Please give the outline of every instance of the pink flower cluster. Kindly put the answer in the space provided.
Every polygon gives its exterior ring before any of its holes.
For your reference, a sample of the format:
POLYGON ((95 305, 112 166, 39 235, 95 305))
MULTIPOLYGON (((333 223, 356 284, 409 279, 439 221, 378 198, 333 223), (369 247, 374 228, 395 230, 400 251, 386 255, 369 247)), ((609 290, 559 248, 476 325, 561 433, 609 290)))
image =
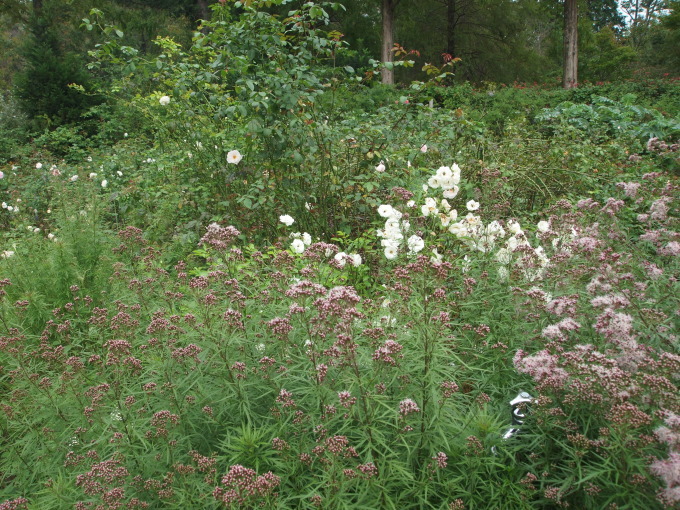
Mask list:
POLYGON ((270 472, 258 476, 255 470, 239 465, 234 465, 230 467, 228 474, 222 477, 221 482, 222 487, 216 487, 212 493, 213 497, 227 506, 236 505, 243 507, 255 504, 255 502, 265 500, 270 496, 276 497, 275 489, 280 485, 280 477, 277 476, 270 472))
POLYGON ((225 252, 230 244, 240 235, 240 232, 232 226, 222 227, 216 223, 212 223, 207 228, 206 232, 199 242, 199 245, 209 246, 220 251, 225 252))
POLYGON ((399 413, 402 418, 404 418, 412 414, 420 412, 420 409, 414 400, 408 398, 403 400, 399 404, 399 413))
POLYGON ((396 366, 396 361, 394 357, 403 358, 403 354, 399 354, 402 350, 404 346, 393 340, 387 340, 384 344, 377 349, 375 351, 372 358, 375 361, 384 363, 391 366, 396 366))

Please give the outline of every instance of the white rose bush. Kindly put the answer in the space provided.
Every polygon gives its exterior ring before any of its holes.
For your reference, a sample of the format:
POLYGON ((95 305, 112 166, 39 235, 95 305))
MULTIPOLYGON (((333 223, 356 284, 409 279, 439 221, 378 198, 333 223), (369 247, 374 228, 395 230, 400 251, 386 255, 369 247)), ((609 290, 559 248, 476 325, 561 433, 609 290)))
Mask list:
MULTIPOLYGON (((531 281, 542 278, 550 262, 542 245, 532 246, 518 222, 512 219, 502 223, 495 219, 484 225, 481 217, 473 213, 480 209, 480 203, 472 199, 465 203, 466 214, 462 217, 449 203, 459 195, 462 169, 455 163, 450 167, 443 166, 427 179, 427 183, 424 187, 419 219, 407 210, 417 208, 417 201, 408 199, 403 212, 391 204, 381 204, 377 210, 379 216, 385 219, 384 228, 377 230, 385 258, 389 260, 396 260, 401 250, 412 257, 426 248, 424 238, 414 233, 420 227, 436 229, 424 236, 435 245, 429 250, 438 261, 440 256, 436 250, 436 244, 447 241, 446 232, 469 250, 491 255, 498 264, 497 271, 503 280, 507 280, 513 266, 523 277, 531 281), (441 189, 441 197, 432 195, 439 194, 441 189)), ((537 232, 545 234, 550 230, 550 223, 542 219, 535 227, 537 232)), ((560 238, 552 238, 552 246, 558 246, 560 238)))

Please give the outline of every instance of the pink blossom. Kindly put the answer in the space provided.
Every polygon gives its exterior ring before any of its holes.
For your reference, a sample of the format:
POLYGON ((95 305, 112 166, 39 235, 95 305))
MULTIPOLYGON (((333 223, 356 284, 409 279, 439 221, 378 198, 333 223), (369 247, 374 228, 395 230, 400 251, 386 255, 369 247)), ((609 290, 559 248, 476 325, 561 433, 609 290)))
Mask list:
POLYGON ((650 465, 650 471, 655 475, 661 478, 666 483, 666 488, 662 492, 662 498, 673 504, 680 502, 680 453, 676 452, 671 452, 667 460, 657 460, 650 465))
POLYGON ((399 412, 402 417, 405 417, 411 414, 420 412, 420 409, 414 400, 408 398, 401 401, 399 405, 399 412))

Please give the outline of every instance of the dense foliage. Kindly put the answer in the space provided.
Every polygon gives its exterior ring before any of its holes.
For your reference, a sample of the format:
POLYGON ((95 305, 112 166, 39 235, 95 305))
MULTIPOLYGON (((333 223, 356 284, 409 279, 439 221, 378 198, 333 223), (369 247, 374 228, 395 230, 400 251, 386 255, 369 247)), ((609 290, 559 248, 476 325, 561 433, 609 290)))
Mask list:
MULTIPOLYGON (((102 8, 81 21, 92 42, 90 78, 100 83, 100 104, 81 110, 81 119, 38 133, 9 95, 0 106, 0 509, 239 508, 514 508, 673 508, 680 504, 680 404, 678 176, 680 169, 680 82, 655 75, 564 90, 546 85, 452 84, 458 61, 427 67, 427 76, 394 89, 374 83, 381 64, 363 60, 333 27, 339 12, 326 3, 217 5, 188 43, 164 35, 143 50, 102 8), (522 391, 530 395, 514 410, 509 403, 522 391)), ((409 50, 400 49, 400 68, 409 73, 409 50)), ((180 1, 172 3, 174 14, 194 12, 180 1)), ((593 24, 609 18, 605 7, 593 14, 593 24)))

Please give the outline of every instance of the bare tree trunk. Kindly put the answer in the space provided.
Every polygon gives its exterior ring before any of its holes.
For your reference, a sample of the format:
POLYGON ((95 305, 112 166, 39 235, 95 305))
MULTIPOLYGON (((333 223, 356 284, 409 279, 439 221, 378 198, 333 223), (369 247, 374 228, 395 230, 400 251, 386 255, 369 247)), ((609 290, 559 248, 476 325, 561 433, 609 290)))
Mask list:
MULTIPOLYGON (((393 20, 396 0, 382 0, 381 10, 382 20, 382 44, 381 59, 383 63, 392 63, 394 59, 394 55, 392 50, 394 45, 393 28, 393 20)), ((383 68, 381 71, 382 83, 391 85, 394 84, 394 74, 393 69, 383 68)))
POLYGON ((564 51, 563 74, 563 88, 569 89, 577 86, 578 50, 578 5, 577 0, 565 0, 564 9, 564 51))
POLYGON ((200 19, 205 20, 209 20, 210 18, 210 12, 208 8, 208 4, 206 0, 197 0, 196 4, 197 8, 197 11, 200 19))
POLYGON ((455 43, 455 31, 457 23, 456 14, 457 0, 447 0, 447 53, 453 57, 455 57, 456 44, 455 43))

